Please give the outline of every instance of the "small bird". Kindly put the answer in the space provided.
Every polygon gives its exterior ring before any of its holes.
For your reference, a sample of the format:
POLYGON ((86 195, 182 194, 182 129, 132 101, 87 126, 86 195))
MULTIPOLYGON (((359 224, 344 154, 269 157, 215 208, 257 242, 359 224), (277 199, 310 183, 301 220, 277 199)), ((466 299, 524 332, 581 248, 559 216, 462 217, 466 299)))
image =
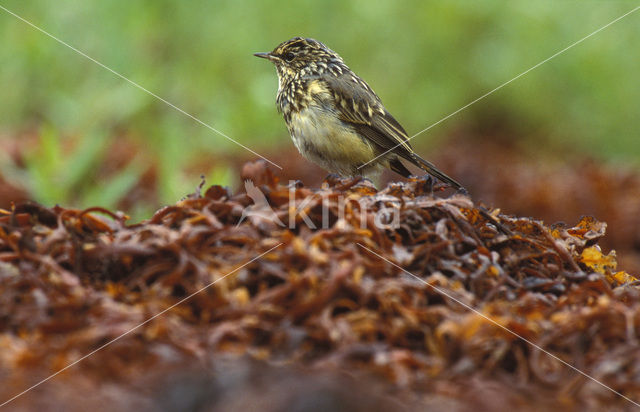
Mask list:
POLYGON ((386 109, 380 99, 367 83, 349 69, 340 56, 320 42, 309 38, 295 37, 280 44, 272 52, 254 53, 255 56, 267 59, 275 64, 279 82, 276 101, 278 110, 283 116, 295 146, 304 157, 330 172, 343 176, 362 176, 374 178, 386 167, 405 177, 409 177, 411 173, 400 160, 405 160, 419 167, 431 175, 460 191, 467 192, 459 183, 439 170, 431 163, 419 156, 411 147, 406 131, 386 109))

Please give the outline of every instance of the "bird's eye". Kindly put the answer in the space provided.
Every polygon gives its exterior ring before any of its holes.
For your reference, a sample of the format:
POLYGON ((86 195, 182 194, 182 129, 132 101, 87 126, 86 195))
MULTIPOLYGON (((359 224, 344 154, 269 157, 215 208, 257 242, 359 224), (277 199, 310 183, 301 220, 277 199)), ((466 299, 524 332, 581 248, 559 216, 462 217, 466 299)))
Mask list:
POLYGON ((288 61, 292 61, 294 59, 295 55, 295 54, 291 52, 288 52, 283 55, 284 60, 288 61))

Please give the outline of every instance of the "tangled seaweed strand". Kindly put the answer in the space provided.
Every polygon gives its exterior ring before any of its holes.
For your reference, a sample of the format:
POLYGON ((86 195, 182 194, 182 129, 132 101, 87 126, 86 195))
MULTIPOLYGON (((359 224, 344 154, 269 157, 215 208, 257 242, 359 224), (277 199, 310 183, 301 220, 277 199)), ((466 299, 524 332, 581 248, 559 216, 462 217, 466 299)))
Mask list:
POLYGON ((462 302, 633 400, 640 400, 639 293, 632 275, 615 270, 615 254, 604 255, 597 246, 607 225, 585 216, 575 227, 547 226, 536 220, 485 212, 464 195, 436 198, 423 178, 391 185, 379 191, 360 179, 328 178, 318 190, 298 184, 282 185, 261 162, 244 165, 243 177, 251 180, 246 193, 233 194, 218 185, 158 211, 147 221, 129 226, 124 215, 99 208, 78 210, 45 207, 30 203, 20 204, 0 215, 0 371, 6 383, 0 393, 7 399, 31 383, 126 332, 189 295, 197 294, 76 366, 80 376, 127 387, 126 377, 139 375, 140 371, 179 369, 184 359, 211 359, 232 353, 276 365, 301 365, 312 370, 341 371, 356 376, 378 376, 399 399, 432 403, 436 399, 455 400, 460 408, 471 405, 493 408, 559 405, 568 408, 634 407, 628 402, 457 303, 462 302), (241 268, 212 287, 206 287, 272 247, 273 251, 241 268), (421 281, 394 267, 397 263, 421 281), (255 199, 258 190, 267 203, 255 199), (395 215, 398 225, 388 224, 395 215))

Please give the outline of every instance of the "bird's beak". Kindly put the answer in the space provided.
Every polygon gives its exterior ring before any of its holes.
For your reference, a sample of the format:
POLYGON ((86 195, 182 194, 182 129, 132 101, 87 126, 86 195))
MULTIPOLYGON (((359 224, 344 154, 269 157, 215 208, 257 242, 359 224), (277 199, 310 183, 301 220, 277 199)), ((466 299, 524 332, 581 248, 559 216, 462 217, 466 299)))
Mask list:
POLYGON ((274 60, 274 56, 269 52, 261 52, 257 53, 254 53, 254 56, 267 59, 270 60, 274 60))

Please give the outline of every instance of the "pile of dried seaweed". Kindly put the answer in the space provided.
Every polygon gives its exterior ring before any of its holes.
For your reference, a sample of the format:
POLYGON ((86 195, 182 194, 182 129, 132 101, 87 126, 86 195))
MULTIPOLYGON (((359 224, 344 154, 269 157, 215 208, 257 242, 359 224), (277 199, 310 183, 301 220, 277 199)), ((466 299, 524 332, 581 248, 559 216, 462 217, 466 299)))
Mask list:
MULTIPOLYGON (((292 367, 382 381, 390 398, 412 408, 416 405, 448 405, 449 409, 560 406, 569 408, 634 407, 606 386, 636 401, 640 400, 640 348, 637 331, 640 324, 640 295, 633 276, 616 269, 615 253, 604 254, 597 245, 607 225, 585 217, 574 227, 548 227, 537 220, 489 214, 465 196, 433 197, 428 182, 418 179, 376 191, 368 181, 327 179, 319 189, 280 184, 262 163, 246 164, 243 177, 253 180, 245 193, 232 194, 218 185, 159 211, 148 221, 128 226, 124 215, 97 208, 82 211, 20 203, 0 217, 0 376, 4 382, 1 403, 92 351, 99 350, 12 403, 32 407, 57 397, 72 409, 86 407, 89 391, 105 409, 104 399, 118 398, 114 405, 155 409, 153 389, 147 387, 150 375, 164 376, 185 369, 188 360, 206 364, 231 354, 262 361, 285 371, 292 367), (549 355, 562 359, 603 384, 589 379, 549 355), (57 387, 55 396, 45 387, 57 387)), ((215 375, 219 381, 232 367, 215 375)), ((268 372, 268 382, 278 381, 268 372)))

